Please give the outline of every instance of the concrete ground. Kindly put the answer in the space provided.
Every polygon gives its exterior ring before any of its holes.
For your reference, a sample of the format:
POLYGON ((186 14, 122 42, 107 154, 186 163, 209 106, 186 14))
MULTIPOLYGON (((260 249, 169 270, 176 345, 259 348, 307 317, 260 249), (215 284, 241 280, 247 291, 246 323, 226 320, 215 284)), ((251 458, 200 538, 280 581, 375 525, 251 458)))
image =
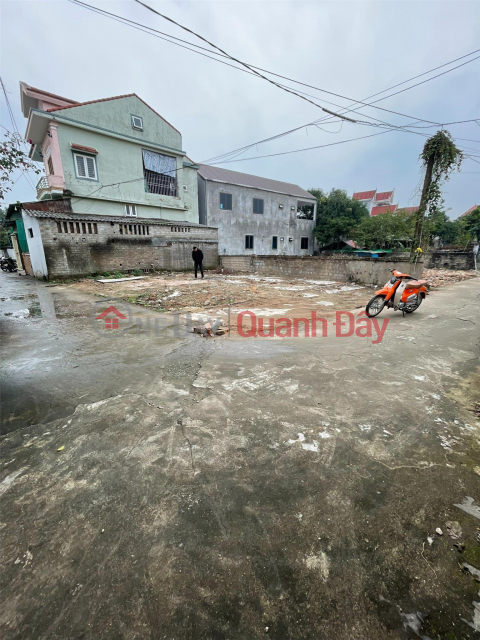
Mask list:
MULTIPOLYGON (((0 621, 3 639, 176 639, 389 639, 457 640, 477 637, 480 629, 480 427, 477 414, 480 386, 478 329, 480 282, 477 278, 439 289, 410 317, 385 310, 380 317, 390 319, 381 343, 373 337, 336 337, 330 314, 327 338, 203 338, 190 334, 174 335, 172 316, 163 313, 155 336, 129 329, 113 339, 89 322, 96 296, 63 287, 53 287, 13 274, 0 274, 3 426, 0 490, 3 502, 0 621)), ((133 316, 145 323, 155 312, 135 307, 133 316)))

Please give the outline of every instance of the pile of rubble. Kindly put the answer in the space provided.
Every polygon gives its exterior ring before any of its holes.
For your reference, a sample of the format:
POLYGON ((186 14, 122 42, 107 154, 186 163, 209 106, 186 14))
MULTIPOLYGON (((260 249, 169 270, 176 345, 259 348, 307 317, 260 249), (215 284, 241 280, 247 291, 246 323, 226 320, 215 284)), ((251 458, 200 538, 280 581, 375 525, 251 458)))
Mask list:
POLYGON ((222 336, 229 332, 229 329, 224 321, 220 319, 218 319, 212 324, 208 322, 205 324, 200 324, 196 326, 192 329, 192 333, 196 333, 204 337, 212 337, 215 335, 222 336))
POLYGON ((450 270, 444 269, 424 269, 422 278, 427 280, 432 288, 436 288, 476 277, 477 273, 473 271, 450 270))

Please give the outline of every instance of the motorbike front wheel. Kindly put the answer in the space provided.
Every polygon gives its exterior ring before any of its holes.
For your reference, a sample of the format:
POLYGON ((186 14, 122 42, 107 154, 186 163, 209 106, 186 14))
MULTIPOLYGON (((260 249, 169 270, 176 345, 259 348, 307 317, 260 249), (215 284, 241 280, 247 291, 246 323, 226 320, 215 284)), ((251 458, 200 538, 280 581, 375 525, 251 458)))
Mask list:
POLYGON ((366 315, 369 317, 374 317, 380 314, 383 309, 385 305, 385 297, 382 295, 376 295, 369 301, 366 307, 366 315))

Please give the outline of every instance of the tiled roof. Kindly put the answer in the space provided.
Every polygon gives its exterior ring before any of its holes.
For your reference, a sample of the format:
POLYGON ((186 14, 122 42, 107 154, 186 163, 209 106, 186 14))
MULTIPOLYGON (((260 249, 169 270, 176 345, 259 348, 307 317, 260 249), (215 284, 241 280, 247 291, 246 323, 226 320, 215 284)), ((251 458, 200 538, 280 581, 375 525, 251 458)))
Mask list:
POLYGON ((377 192, 375 199, 377 202, 381 201, 388 200, 393 196, 393 189, 392 191, 382 192, 377 192))
POLYGON ((95 222, 108 222, 128 224, 137 224, 190 227, 207 228, 213 228, 206 225, 184 221, 176 221, 151 218, 129 217, 125 217, 85 214, 74 214, 66 212, 38 211, 39 210, 25 210, 25 213, 36 218, 46 218, 63 221, 65 220, 95 222))
POLYGON ((466 216, 467 215, 473 211, 478 207, 480 206, 480 205, 475 204, 468 210, 459 216, 460 217, 466 216))
POLYGON ((358 200, 371 200, 375 196, 376 190, 373 190, 369 191, 355 192, 353 195, 353 199, 358 200))
POLYGON ((310 193, 297 185, 257 176, 238 172, 207 165, 200 165, 198 172, 205 180, 207 180, 268 191, 284 194, 313 201, 316 199, 310 193))
POLYGON ((42 89, 37 88, 30 85, 24 84, 25 88, 31 91, 33 91, 38 93, 43 94, 46 96, 65 101, 73 103, 72 106, 76 106, 77 102, 73 100, 47 91, 42 89))
POLYGON ((414 213, 419 210, 419 206, 414 206, 410 207, 402 207, 397 209, 398 212, 413 213, 414 213))
POLYGON ((398 205, 394 204, 396 205, 389 205, 377 206, 373 207, 370 214, 371 216, 375 216, 384 213, 391 212, 395 212, 397 209, 398 205))
POLYGON ((93 154, 98 154, 98 151, 94 148, 81 145, 72 143, 71 148, 75 150, 82 151, 93 154))
POLYGON ((67 109, 74 107, 87 105, 102 102, 136 96, 133 93, 131 94, 127 94, 100 99, 82 102, 78 102, 74 104, 58 107, 48 109, 48 112, 52 112, 67 109))
POLYGON ((89 101, 76 103, 74 104, 61 107, 57 107, 49 109, 48 112, 55 112, 71 108, 83 106, 103 102, 125 98, 131 97, 135 97, 138 99, 153 112, 159 117, 163 120, 179 133, 178 129, 177 129, 162 116, 136 94, 132 92, 131 94, 127 94, 89 101))

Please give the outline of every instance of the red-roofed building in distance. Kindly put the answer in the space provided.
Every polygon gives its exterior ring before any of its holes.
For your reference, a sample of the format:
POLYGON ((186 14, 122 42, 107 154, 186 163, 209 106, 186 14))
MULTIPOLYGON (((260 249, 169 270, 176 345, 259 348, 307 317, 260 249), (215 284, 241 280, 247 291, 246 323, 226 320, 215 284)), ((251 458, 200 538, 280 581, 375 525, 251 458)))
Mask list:
POLYGON ((476 208, 480 206, 480 205, 475 204, 469 209, 458 217, 462 217, 466 216, 476 209, 476 208))
POLYGON ((376 190, 369 190, 371 191, 366 191, 354 192, 353 199, 361 202, 366 205, 370 213, 374 200, 376 194, 376 190))
POLYGON ((396 210, 398 213, 402 212, 410 214, 416 213, 418 211, 419 207, 420 206, 414 206, 410 207, 401 207, 396 210))
POLYGON ((397 209, 398 205, 395 204, 391 205, 386 205, 374 206, 371 211, 369 215, 374 216, 385 213, 392 213, 396 211, 397 211, 397 209))
POLYGON ((387 205, 393 205, 394 190, 390 191, 384 191, 380 192, 376 189, 367 191, 354 192, 353 199, 361 202, 365 204, 368 210, 371 215, 378 215, 376 214, 372 214, 372 210, 387 205))

